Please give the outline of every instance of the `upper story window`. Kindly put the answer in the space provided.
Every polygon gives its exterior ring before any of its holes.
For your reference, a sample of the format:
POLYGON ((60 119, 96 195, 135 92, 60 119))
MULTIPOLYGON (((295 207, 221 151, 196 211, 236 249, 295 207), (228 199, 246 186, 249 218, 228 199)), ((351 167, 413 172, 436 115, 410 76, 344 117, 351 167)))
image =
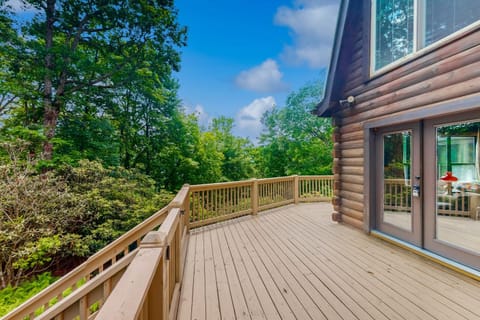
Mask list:
POLYGON ((480 0, 373 0, 372 42, 373 56, 372 71, 377 71, 430 45, 480 20, 480 0))

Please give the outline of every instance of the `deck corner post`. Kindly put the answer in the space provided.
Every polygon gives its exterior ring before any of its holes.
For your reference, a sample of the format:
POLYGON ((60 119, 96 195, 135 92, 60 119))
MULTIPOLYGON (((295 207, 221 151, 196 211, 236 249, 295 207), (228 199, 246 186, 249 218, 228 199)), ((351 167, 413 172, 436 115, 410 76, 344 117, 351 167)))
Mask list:
POLYGON ((189 233, 190 231, 190 185, 188 184, 184 184, 183 187, 188 189, 187 195, 184 204, 184 209, 183 207, 184 213, 184 226, 186 226, 186 232, 189 233))
POLYGON ((140 248, 166 248, 168 245, 168 235, 163 232, 159 231, 152 231, 148 233, 147 233, 144 238, 141 242, 140 244, 140 248))
POLYGON ((259 197, 258 192, 259 194, 258 183, 258 179, 254 178, 253 180, 252 178, 251 197, 252 214, 255 215, 258 213, 258 203, 259 197))
POLYGON ((299 203, 299 176, 297 175, 293 175, 293 185, 294 199, 294 203, 297 204, 299 203))

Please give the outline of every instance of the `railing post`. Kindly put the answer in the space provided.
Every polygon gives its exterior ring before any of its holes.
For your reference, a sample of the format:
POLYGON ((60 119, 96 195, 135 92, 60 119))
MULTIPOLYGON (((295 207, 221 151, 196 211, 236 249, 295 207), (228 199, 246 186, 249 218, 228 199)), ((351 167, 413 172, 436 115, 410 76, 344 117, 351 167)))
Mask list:
POLYGON ((293 177, 293 181, 294 187, 293 185, 294 197, 294 203, 297 204, 299 203, 299 177, 298 175, 294 175, 293 177))
POLYGON ((189 233, 190 229, 190 185, 188 184, 184 184, 183 188, 188 188, 188 190, 184 205, 184 225, 185 225, 187 229, 187 233, 189 233))
POLYGON ((252 178, 251 196, 252 208, 252 214, 255 215, 258 213, 258 201, 259 197, 258 192, 259 194, 258 185, 258 180, 254 178, 253 180, 252 178))
POLYGON ((166 257, 166 252, 168 245, 167 241, 168 235, 162 232, 155 231, 147 234, 140 245, 140 249, 145 248, 162 248, 163 252, 163 256, 156 271, 149 290, 147 300, 148 298, 147 310, 149 319, 168 319, 170 299, 169 298, 169 261, 166 257))

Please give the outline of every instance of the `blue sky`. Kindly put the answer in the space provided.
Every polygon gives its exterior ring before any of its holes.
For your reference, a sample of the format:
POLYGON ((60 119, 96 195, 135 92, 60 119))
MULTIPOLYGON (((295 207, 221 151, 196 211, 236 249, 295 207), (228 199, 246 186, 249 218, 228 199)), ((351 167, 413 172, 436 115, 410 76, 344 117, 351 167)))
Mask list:
POLYGON ((201 124, 206 126, 211 118, 223 115, 235 119, 234 134, 250 137, 253 141, 261 131, 260 119, 263 112, 275 106, 280 107, 284 105, 288 93, 299 88, 307 82, 320 79, 329 61, 334 34, 339 0, 278 0, 274 1, 230 0, 213 0, 206 2, 191 0, 176 0, 176 6, 179 11, 179 22, 188 27, 188 46, 182 49, 182 70, 176 75, 180 84, 179 94, 187 111, 197 113, 201 124))

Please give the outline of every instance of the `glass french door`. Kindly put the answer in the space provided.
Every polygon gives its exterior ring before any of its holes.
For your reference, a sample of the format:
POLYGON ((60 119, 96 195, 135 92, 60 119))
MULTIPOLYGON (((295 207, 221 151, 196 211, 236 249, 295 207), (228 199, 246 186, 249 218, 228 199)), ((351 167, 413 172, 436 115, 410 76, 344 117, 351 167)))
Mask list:
POLYGON ((433 119, 376 129, 375 134, 375 188, 374 197, 376 198, 375 227, 379 231, 480 271, 480 110, 466 114, 433 119))
POLYGON ((422 206, 421 202, 422 196, 421 155, 421 140, 420 123, 416 122, 377 130, 375 138, 376 164, 376 216, 376 229, 418 246, 422 246, 422 206))
POLYGON ((425 248, 446 257, 480 270, 480 111, 454 117, 425 121, 424 136, 425 144, 424 148, 425 194, 424 200, 425 220, 425 248))

